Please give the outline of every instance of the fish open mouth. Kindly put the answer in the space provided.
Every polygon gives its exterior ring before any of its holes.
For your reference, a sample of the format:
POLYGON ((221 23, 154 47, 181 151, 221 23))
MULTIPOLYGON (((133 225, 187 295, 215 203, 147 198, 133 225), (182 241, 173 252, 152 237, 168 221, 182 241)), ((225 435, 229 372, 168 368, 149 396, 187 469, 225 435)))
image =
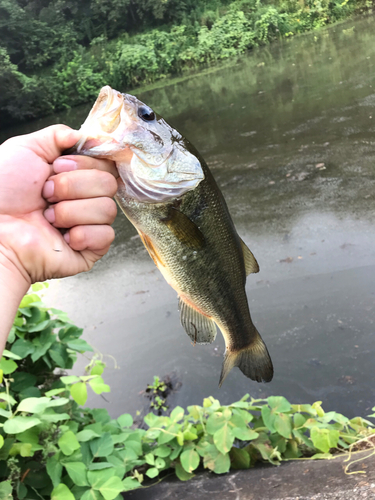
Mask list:
POLYGON ((98 97, 87 118, 81 128, 83 134, 76 146, 77 152, 81 151, 83 147, 87 150, 92 148, 103 142, 103 138, 106 142, 111 139, 111 135, 117 130, 121 122, 121 111, 123 107, 123 102, 124 98, 122 94, 113 89, 109 86, 105 86, 101 90, 98 97))

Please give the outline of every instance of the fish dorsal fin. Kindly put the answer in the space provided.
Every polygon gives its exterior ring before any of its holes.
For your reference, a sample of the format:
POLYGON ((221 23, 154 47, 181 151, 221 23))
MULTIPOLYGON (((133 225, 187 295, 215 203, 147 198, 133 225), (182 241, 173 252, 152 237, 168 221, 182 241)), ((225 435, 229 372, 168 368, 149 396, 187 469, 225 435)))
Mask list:
POLYGON ((180 317, 181 323, 188 335, 195 344, 208 344, 214 341, 217 333, 216 324, 209 317, 205 316, 188 304, 180 297, 179 302, 180 317))
POLYGON ((202 233, 198 227, 184 214, 178 210, 170 206, 168 214, 165 218, 161 219, 171 231, 182 243, 191 248, 196 248, 194 249, 202 248, 205 244, 205 239, 202 233))
POLYGON ((258 273, 259 271, 259 266, 253 254, 249 248, 247 246, 241 239, 241 243, 244 259, 245 264, 246 276, 252 273, 258 273))

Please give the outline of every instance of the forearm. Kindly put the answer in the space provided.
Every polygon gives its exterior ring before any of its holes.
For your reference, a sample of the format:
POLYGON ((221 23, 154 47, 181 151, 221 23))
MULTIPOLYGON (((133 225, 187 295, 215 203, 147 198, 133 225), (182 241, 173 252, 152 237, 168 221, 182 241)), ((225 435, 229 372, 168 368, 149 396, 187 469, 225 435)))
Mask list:
POLYGON ((4 350, 5 344, 13 323, 17 310, 22 299, 31 284, 21 275, 17 269, 5 256, 0 253, 0 354, 4 350))

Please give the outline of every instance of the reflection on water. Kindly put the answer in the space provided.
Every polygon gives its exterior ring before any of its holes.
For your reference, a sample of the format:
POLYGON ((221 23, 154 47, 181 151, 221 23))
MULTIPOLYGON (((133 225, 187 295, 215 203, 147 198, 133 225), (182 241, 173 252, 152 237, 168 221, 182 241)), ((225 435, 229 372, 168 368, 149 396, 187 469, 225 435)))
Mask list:
MULTIPOLYGON (((375 154, 375 41, 374 18, 351 21, 323 31, 260 49, 228 66, 138 94, 192 141, 205 157, 223 191, 240 234, 254 252, 260 264, 261 273, 249 277, 247 287, 252 316, 272 355, 275 367, 275 377, 271 384, 256 384, 234 369, 220 391, 217 387, 224 349, 222 336, 212 345, 193 347, 179 323, 176 294, 165 282, 147 255, 133 227, 120 214, 115 221, 116 244, 107 256, 91 273, 53 283, 46 298, 49 303, 67 310, 73 320, 86 329, 86 338, 102 352, 115 356, 122 370, 109 370, 107 378, 112 388, 108 403, 93 397, 89 404, 107 405, 113 416, 124 410, 134 412, 142 405, 138 394, 154 376, 176 371, 183 384, 172 403, 184 405, 198 403, 210 393, 226 404, 248 392, 255 396, 281 394, 296 402, 323 400, 326 407, 352 415, 360 413, 365 416, 375 403, 375 390, 373 383, 375 288, 374 174, 375 154)), ((11 135, 28 131, 59 120, 77 127, 87 115, 88 107, 83 107, 7 132, 11 135)))

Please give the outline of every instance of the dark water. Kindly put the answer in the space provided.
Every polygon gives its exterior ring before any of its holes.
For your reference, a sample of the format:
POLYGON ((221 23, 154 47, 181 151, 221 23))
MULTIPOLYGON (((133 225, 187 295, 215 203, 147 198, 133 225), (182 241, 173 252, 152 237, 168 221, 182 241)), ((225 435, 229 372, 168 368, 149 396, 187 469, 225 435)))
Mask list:
MULTIPOLYGON (((349 22, 312 34, 260 49, 230 65, 136 94, 189 138, 205 157, 223 191, 239 233, 257 257, 262 271, 248 278, 247 289, 252 316, 268 347, 274 362, 275 376, 271 384, 258 384, 245 378, 237 369, 233 370, 221 390, 217 387, 224 349, 221 334, 213 345, 193 347, 179 323, 176 294, 164 281, 148 256, 130 223, 120 213, 115 221, 116 242, 107 257, 90 273, 52 283, 46 297, 47 303, 66 310, 74 321, 85 328, 85 338, 107 357, 108 366, 106 379, 112 388, 106 402, 97 396, 90 397, 89 405, 107 406, 112 414, 140 409, 143 403, 140 393, 155 375, 163 376, 173 371, 183 384, 170 403, 179 405, 201 404, 202 398, 211 394, 228 404, 248 392, 256 398, 278 393, 298 404, 322 399, 325 409, 334 409, 348 415, 367 415, 375 404, 374 366, 375 344, 375 27, 374 17, 349 22)), ((89 107, 83 107, 8 132, 12 135, 60 121, 76 127, 84 120, 89 107)))

